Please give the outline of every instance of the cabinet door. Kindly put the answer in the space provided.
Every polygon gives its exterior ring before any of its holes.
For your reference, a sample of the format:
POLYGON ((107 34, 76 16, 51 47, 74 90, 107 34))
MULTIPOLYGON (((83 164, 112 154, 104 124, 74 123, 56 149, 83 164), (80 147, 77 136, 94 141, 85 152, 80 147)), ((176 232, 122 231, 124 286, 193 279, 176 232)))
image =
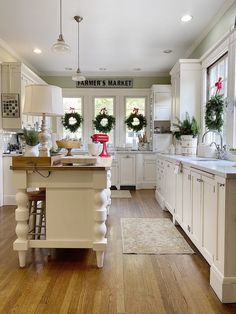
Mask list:
POLYGON ((181 171, 180 173, 176 174, 176 178, 175 193, 175 218, 180 224, 182 223, 183 215, 183 175, 181 171))
POLYGON ((161 121, 166 120, 170 120, 171 118, 171 93, 169 92, 155 92, 154 101, 154 120, 158 120, 161 121))
POLYGON ((114 160, 112 161, 111 174, 111 182, 112 186, 117 186, 118 184, 118 164, 116 160, 114 160))
POLYGON ((195 245, 197 246, 201 245, 201 224, 202 226, 201 219, 201 207, 202 181, 201 176, 200 174, 195 172, 191 172, 191 188, 192 190, 191 195, 191 199, 192 207, 191 205, 192 211, 192 218, 191 229, 192 239, 195 245))
POLYGON ((155 155, 151 155, 153 154, 149 155, 144 155, 143 160, 144 158, 143 169, 143 181, 146 183, 153 183, 153 185, 155 184, 156 176, 156 159, 155 155))
POLYGON ((128 154, 126 155, 121 155, 120 158, 120 165, 119 163, 120 169, 119 168, 120 175, 120 185, 135 185, 135 155, 128 154))
POLYGON ((182 225, 183 229, 187 232, 190 232, 191 228, 191 221, 192 217, 191 216, 191 177, 190 170, 187 168, 183 168, 183 227, 182 225))
POLYGON ((171 162, 166 162, 165 170, 166 182, 165 199, 165 203, 168 210, 173 214, 175 205, 175 179, 174 168, 174 164, 170 163, 171 162))
POLYGON ((216 228, 217 220, 217 203, 216 188, 216 184, 215 180, 208 177, 202 176, 203 183, 202 200, 202 247, 204 251, 204 255, 208 262, 212 263, 214 258, 216 249, 217 227, 216 228))

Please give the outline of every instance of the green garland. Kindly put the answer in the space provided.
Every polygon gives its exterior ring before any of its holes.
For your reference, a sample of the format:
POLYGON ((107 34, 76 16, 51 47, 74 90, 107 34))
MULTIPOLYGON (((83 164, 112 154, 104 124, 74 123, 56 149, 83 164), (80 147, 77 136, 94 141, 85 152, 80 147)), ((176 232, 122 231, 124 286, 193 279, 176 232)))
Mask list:
POLYGON ((221 132, 222 127, 224 123, 223 119, 224 105, 223 95, 215 94, 217 95, 212 96, 211 99, 207 102, 206 106, 205 121, 206 127, 210 130, 216 130, 219 132, 221 132))
POLYGON ((108 114, 106 108, 102 108, 100 112, 95 118, 92 122, 96 130, 103 133, 108 133, 114 128, 115 124, 115 117, 111 115, 108 114), (107 119, 107 123, 104 125, 101 123, 103 119, 107 119))
POLYGON ((73 133, 77 131, 81 124, 83 120, 82 116, 78 113, 76 112, 71 112, 69 113, 65 113, 63 117, 62 118, 62 123, 65 128, 66 129, 73 133), (70 121, 71 118, 73 118, 77 121, 75 123, 71 124, 70 121))
POLYGON ((136 132, 140 131, 141 130, 145 127, 147 126, 147 121, 145 117, 141 114, 140 114, 136 111, 131 113, 130 114, 126 120, 125 121, 126 126, 127 124, 128 129, 132 130, 136 132), (139 123, 138 124, 134 124, 134 119, 138 119, 139 121, 139 123))

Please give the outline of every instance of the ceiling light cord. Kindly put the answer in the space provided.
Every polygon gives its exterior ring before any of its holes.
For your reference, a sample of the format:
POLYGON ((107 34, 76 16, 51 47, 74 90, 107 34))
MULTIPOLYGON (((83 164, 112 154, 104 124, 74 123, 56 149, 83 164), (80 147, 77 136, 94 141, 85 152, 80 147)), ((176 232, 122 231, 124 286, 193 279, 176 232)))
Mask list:
POLYGON ((79 36, 79 26, 80 22, 84 19, 82 17, 78 16, 74 16, 75 21, 78 23, 78 48, 77 52, 78 60, 78 65, 77 70, 75 74, 75 75, 72 76, 72 80, 75 81, 84 81, 87 79, 81 74, 79 64, 80 51, 79 36))
POLYGON ((56 42, 57 43, 54 43, 52 47, 52 51, 55 53, 63 54, 65 53, 69 53, 71 50, 69 45, 65 43, 63 36, 62 27, 62 0, 60 0, 59 3, 60 12, 59 17, 59 36, 56 42))

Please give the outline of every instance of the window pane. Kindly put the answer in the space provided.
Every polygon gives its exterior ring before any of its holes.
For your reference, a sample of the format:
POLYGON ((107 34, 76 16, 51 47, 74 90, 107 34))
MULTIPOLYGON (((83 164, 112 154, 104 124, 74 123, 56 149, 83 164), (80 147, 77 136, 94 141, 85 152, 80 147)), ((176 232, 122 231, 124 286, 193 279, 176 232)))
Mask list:
MULTIPOLYGON (((221 76, 222 80, 222 88, 219 94, 223 94, 225 98, 227 95, 227 83, 228 63, 228 58, 227 54, 226 54, 211 66, 208 69, 208 99, 212 98, 210 97, 216 94, 216 89, 215 84, 219 79, 221 76)), ((208 136, 208 141, 210 142, 215 141, 219 144, 219 137, 213 134, 208 136)), ((226 137, 226 133, 225 135, 226 129, 226 115, 224 112, 224 124, 222 130, 223 138, 225 142, 226 137)))
MULTIPOLYGON (((138 112, 141 114, 145 116, 146 111, 145 108, 146 103, 146 99, 145 97, 141 97, 137 98, 126 97, 125 110, 126 119, 131 113, 132 113, 134 108, 138 108, 139 110, 138 112)), ((138 132, 134 132, 126 127, 126 144, 132 145, 133 143, 133 139, 136 134, 139 134, 143 135, 144 131, 145 130, 142 130, 138 132)))
MULTIPOLYGON (((82 115, 82 98, 63 98, 63 101, 64 113, 68 113, 72 111, 73 110, 77 112, 81 115, 82 115)), ((73 138, 82 139, 82 126, 80 126, 80 127, 75 133, 71 133, 70 131, 63 128, 63 138, 73 138)))
MULTIPOLYGON (((96 97, 94 100, 94 117, 99 114, 102 108, 106 108, 108 112, 109 115, 114 115, 114 98, 110 97, 105 98, 101 97, 96 97)), ((107 133, 107 134, 109 137, 108 148, 110 145, 110 147, 114 145, 114 129, 112 129, 111 132, 107 133)))

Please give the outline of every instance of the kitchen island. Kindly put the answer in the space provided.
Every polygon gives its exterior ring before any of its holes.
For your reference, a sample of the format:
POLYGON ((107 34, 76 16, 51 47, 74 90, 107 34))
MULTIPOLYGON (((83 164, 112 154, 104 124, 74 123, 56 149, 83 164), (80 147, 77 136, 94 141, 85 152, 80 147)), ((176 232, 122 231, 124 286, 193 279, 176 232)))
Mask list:
POLYGON ((20 268, 26 266, 26 255, 29 248, 92 248, 96 253, 98 268, 103 267, 104 253, 107 245, 106 232, 106 219, 111 201, 110 195, 111 175, 111 168, 112 158, 108 158, 98 158, 97 163, 93 166, 81 166, 77 165, 71 166, 64 165, 42 166, 29 165, 25 166, 12 166, 14 187, 17 189, 16 198, 17 207, 15 213, 17 238, 13 245, 14 250, 18 251, 20 268), (29 214, 27 188, 46 188, 46 230, 45 239, 36 240, 29 237, 29 214))

